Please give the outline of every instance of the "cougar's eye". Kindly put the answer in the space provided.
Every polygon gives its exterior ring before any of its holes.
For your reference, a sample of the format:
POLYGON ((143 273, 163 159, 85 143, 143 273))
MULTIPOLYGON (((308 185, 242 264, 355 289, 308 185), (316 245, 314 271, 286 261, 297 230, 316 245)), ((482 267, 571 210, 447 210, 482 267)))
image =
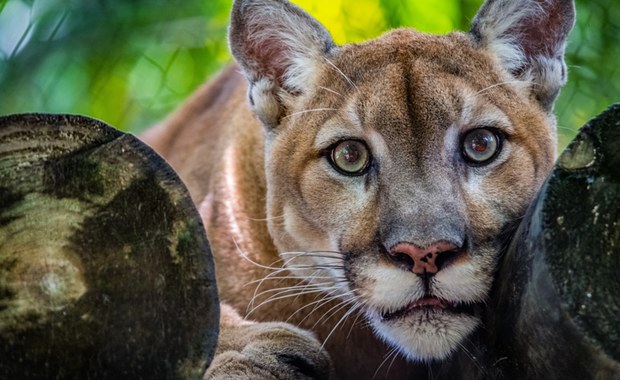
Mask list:
POLYGON ((369 165, 371 156, 369 150, 364 142, 357 140, 346 140, 336 143, 330 150, 329 160, 333 167, 341 173, 345 175, 364 175, 369 165))
POLYGON ((478 128, 469 131, 465 134, 462 143, 462 154, 466 161, 474 165, 483 165, 491 161, 499 153, 501 146, 501 137, 496 130, 485 128, 478 128))

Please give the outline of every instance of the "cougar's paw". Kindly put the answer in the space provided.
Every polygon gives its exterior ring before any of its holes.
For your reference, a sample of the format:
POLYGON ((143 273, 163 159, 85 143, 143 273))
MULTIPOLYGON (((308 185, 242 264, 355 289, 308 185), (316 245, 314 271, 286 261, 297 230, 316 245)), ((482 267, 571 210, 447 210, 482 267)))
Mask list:
POLYGON ((228 327, 224 327, 220 333, 220 340, 217 353, 206 374, 204 379, 273 379, 284 380, 315 379, 331 379, 335 378, 330 358, 319 342, 309 332, 284 323, 255 323, 228 327))

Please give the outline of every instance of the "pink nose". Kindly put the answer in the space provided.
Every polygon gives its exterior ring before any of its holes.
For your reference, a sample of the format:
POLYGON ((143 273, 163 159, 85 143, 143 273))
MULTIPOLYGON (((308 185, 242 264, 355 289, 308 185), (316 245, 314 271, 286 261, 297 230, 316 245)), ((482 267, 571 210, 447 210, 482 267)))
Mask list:
POLYGON ((390 255, 397 261, 410 263, 410 270, 417 274, 435 274, 448 262, 455 258, 459 253, 459 247, 452 243, 444 241, 439 241, 428 246, 422 247, 409 243, 400 243, 394 246, 390 251, 390 255))

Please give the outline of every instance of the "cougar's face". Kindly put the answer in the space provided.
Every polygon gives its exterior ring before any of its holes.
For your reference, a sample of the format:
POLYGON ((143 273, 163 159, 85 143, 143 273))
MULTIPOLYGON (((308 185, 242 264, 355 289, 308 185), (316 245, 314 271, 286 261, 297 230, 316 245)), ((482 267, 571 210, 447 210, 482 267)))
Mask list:
POLYGON ((510 80, 495 61, 464 34, 430 36, 399 29, 367 44, 338 47, 320 66, 307 92, 292 103, 277 130, 268 137, 266 157, 270 230, 290 272, 324 288, 364 312, 377 333, 414 359, 446 358, 480 323, 479 311, 491 287, 502 229, 522 216, 552 164, 555 152, 553 123, 526 91, 510 80))

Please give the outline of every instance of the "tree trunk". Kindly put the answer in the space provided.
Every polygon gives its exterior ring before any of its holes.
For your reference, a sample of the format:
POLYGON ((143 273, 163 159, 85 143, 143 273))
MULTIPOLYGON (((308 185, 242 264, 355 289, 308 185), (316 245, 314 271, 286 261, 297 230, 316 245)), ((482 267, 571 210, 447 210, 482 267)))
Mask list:
POLYGON ((135 137, 117 131, 100 122, 85 117, 52 115, 17 115, 0 118, 0 379, 84 378, 183 379, 200 378, 213 355, 217 336, 219 312, 212 259, 202 224, 185 188, 169 166, 135 137))

